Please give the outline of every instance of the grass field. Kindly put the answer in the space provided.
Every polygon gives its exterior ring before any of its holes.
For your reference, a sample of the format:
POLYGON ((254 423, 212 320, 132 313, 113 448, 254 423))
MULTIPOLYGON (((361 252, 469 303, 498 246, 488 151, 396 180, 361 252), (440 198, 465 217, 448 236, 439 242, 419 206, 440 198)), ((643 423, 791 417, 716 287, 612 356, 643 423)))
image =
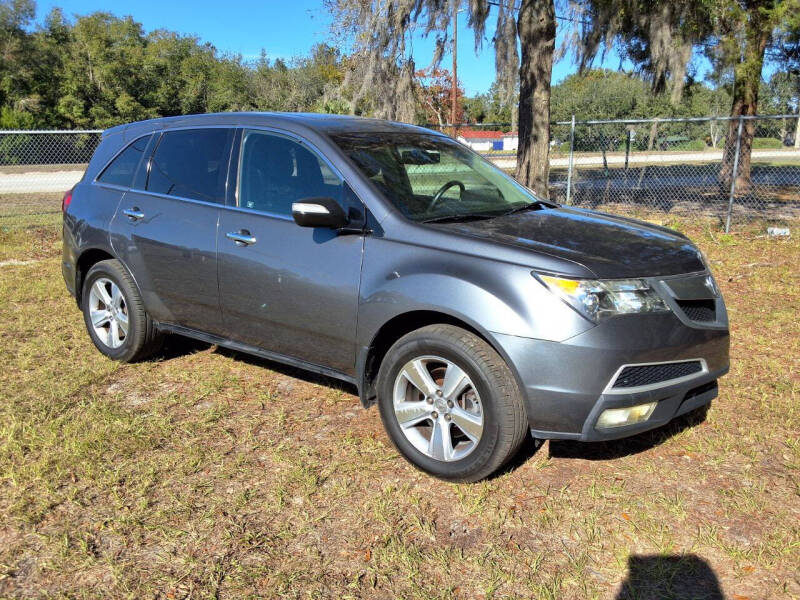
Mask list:
POLYGON ((732 365, 707 416, 692 415, 664 429, 619 442, 589 445, 563 442, 526 447, 519 459, 499 477, 474 485, 446 484, 417 472, 399 457, 382 430, 377 409, 362 410, 352 388, 214 347, 173 339, 157 359, 129 366, 110 362, 95 351, 84 330, 82 319, 60 278, 60 243, 54 226, 0 231, 0 559, 0 597, 248 598, 721 598, 800 598, 800 330, 798 326, 800 247, 799 239, 767 239, 754 230, 726 236, 713 229, 686 229, 710 258, 728 304, 732 325, 732 365))

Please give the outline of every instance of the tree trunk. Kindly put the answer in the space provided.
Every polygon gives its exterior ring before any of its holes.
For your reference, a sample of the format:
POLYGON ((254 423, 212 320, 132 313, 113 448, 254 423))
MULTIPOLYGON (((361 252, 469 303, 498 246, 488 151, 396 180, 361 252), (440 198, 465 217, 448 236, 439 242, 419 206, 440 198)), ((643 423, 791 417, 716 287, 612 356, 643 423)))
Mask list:
POLYGON ((794 148, 800 148, 800 117, 798 117, 795 130, 794 139, 794 148))
POLYGON ((518 112, 519 138, 517 157, 516 177, 519 182, 531 188, 543 199, 548 199, 550 123, 550 85, 556 34, 555 6, 553 0, 523 0, 518 15, 518 33, 521 45, 520 86, 519 108, 518 112))
MULTIPOLYGON (((751 10, 745 25, 745 38, 740 61, 734 68, 734 87, 731 114, 728 129, 719 176, 720 183, 726 191, 730 188, 738 134, 739 116, 752 116, 757 114, 759 88, 765 50, 771 38, 771 28, 765 24, 757 6, 751 10)), ((751 191, 751 157, 752 143, 756 128, 756 120, 749 119, 744 121, 739 155, 738 170, 736 177, 736 192, 745 194, 751 191)))

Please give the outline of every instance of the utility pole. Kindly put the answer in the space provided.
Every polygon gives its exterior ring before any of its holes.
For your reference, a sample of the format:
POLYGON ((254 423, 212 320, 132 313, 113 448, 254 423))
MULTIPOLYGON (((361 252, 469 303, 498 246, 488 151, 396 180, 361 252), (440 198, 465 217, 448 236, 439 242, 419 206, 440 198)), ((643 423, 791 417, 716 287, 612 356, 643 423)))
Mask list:
POLYGON ((453 59, 452 70, 451 113, 450 121, 454 128, 454 134, 456 130, 458 82, 457 73, 457 52, 458 30, 458 25, 457 21, 459 12, 458 8, 459 0, 454 0, 453 5, 453 42, 452 61, 453 59))

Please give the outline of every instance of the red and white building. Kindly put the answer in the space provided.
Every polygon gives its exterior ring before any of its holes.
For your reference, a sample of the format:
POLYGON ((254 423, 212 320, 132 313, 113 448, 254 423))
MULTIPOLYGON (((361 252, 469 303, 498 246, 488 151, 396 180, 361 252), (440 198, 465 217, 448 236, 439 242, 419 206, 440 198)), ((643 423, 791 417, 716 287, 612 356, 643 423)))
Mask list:
POLYGON ((518 146, 518 132, 505 132, 489 130, 469 129, 459 129, 457 138, 460 142, 479 152, 498 151, 516 151, 518 146))

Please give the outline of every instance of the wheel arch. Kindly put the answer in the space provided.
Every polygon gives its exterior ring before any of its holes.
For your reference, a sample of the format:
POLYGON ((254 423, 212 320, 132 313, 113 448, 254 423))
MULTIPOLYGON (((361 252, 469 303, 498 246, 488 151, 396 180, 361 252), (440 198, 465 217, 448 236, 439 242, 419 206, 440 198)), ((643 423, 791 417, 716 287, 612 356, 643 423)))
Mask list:
POLYGON ((514 364, 510 360, 509 356, 491 334, 463 317, 436 310, 413 310, 395 315, 380 326, 373 336, 369 346, 362 348, 358 362, 358 386, 361 403, 366 408, 375 402, 377 394, 375 387, 378 371, 383 360, 391 346, 404 335, 428 325, 447 324, 459 327, 474 334, 492 347, 507 364, 513 374, 520 389, 524 389, 521 379, 514 364))
POLYGON ((82 289, 86 275, 95 264, 104 260, 115 259, 114 255, 106 249, 98 247, 88 248, 81 252, 76 262, 75 277, 75 299, 80 308, 82 301, 82 289))

